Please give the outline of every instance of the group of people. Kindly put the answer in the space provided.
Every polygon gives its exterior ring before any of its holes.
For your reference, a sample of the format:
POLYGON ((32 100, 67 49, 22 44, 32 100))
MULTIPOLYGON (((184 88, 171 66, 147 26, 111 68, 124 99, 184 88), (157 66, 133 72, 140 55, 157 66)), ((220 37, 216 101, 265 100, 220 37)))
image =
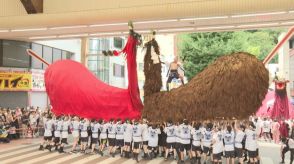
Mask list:
POLYGON ((147 159, 152 159, 161 156, 167 160, 172 157, 182 163, 189 157, 191 163, 206 163, 210 160, 215 164, 221 163, 224 157, 227 163, 232 162, 238 159, 239 164, 244 162, 242 161, 249 159, 249 163, 259 163, 256 126, 254 122, 250 121, 238 121, 234 120, 228 121, 205 121, 201 122, 189 121, 185 119, 180 122, 174 122, 170 120, 166 122, 162 123, 149 122, 145 119, 139 120, 112 120, 91 120, 84 118, 64 116, 62 117, 55 117, 47 114, 44 119, 44 139, 40 146, 40 150, 48 149, 51 152, 52 148, 61 153, 65 152, 63 147, 67 144, 69 135, 72 134, 73 140, 73 144, 69 153, 75 153, 79 151, 81 153, 99 154, 102 156, 106 153, 110 156, 114 157, 119 153, 121 157, 132 158, 139 163, 139 154, 143 154, 142 158, 147 159))
POLYGON ((35 107, 19 108, 19 107, 11 109, 9 108, 1 108, 0 106, 0 143, 6 143, 10 142, 10 140, 22 138, 31 138, 37 136, 41 131, 40 125, 42 116, 45 113, 50 111, 48 110, 42 110, 38 107, 34 108, 35 107))

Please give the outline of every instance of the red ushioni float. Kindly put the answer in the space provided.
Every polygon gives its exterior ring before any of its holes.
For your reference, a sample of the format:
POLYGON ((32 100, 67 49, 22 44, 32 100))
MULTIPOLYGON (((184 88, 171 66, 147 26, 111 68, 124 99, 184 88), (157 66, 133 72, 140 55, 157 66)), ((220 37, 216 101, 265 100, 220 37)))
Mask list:
MULTIPOLYGON (((97 119, 118 119, 116 118, 125 119, 133 119, 140 118, 143 105, 140 99, 138 85, 136 59, 136 46, 139 40, 133 35, 129 35, 126 45, 122 51, 126 56, 128 71, 128 80, 129 84, 127 89, 123 89, 108 85, 96 78, 86 67, 79 63, 71 60, 60 60, 50 65, 31 50, 27 50, 28 54, 38 58, 40 60, 46 64, 49 65, 45 72, 45 81, 46 91, 49 97, 53 112, 57 115, 75 115, 86 118, 97 119)), ((118 55, 117 51, 114 55, 118 55)))
POLYGON ((289 100, 287 95, 286 86, 289 81, 287 80, 282 79, 282 80, 275 79, 273 82, 275 83, 275 89, 274 91, 268 90, 268 92, 265 98, 262 103, 262 105, 258 110, 256 113, 257 116, 264 117, 271 117, 271 118, 280 120, 281 119, 285 119, 294 118, 294 114, 293 107, 289 100))

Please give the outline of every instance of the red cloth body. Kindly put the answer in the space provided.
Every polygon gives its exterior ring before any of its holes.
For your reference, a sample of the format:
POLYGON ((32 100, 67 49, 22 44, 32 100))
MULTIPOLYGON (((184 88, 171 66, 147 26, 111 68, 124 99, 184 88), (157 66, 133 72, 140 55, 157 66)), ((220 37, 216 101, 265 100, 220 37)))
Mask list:
POLYGON ((280 129, 280 135, 283 139, 283 137, 288 137, 289 136, 289 132, 287 126, 288 125, 284 122, 283 122, 279 125, 281 125, 279 131, 280 129))
POLYGON ((276 91, 268 91, 268 92, 265 98, 262 103, 262 105, 258 110, 256 113, 257 116, 262 117, 268 117, 281 119, 281 117, 286 119, 290 118, 294 118, 294 114, 293 105, 288 101, 288 97, 287 96, 283 97, 281 97, 274 92, 276 91), (273 101, 273 104, 270 108, 267 103, 271 101, 273 101), (280 115, 280 118, 279 117, 280 115))
POLYGON ((56 115, 60 115, 64 114, 69 115, 75 115, 86 118, 103 119, 109 120, 110 118, 116 119, 118 118, 123 119, 130 118, 128 119, 139 118, 141 115, 141 111, 143 107, 139 94, 136 64, 136 41, 131 35, 123 51, 127 56, 128 74, 129 84, 128 89, 122 89, 108 85, 98 79, 85 67, 81 64, 77 62, 69 60, 63 60, 55 62, 48 67, 45 73, 45 80, 46 90, 52 106, 52 110, 56 115))

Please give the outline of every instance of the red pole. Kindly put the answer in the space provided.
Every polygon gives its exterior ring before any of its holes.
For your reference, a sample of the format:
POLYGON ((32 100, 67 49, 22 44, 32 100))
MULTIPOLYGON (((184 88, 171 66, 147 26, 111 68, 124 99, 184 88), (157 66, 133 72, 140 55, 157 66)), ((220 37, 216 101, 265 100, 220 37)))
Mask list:
POLYGON ((292 36, 294 32, 294 26, 290 28, 288 32, 287 32, 285 36, 275 47, 266 57, 263 61, 264 65, 265 64, 269 63, 271 59, 275 56, 277 52, 283 44, 289 40, 292 36))

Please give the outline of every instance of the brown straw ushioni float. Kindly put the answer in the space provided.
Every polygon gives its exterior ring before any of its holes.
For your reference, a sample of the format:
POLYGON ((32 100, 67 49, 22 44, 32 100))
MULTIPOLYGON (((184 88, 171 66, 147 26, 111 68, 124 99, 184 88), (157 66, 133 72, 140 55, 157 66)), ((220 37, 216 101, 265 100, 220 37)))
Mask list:
MULTIPOLYGON (((186 118, 190 120, 201 119, 214 119, 218 117, 232 118, 233 117, 240 119, 248 118, 250 114, 255 113, 260 106, 267 92, 269 84, 269 74, 263 63, 254 56, 248 53, 240 52, 220 57, 192 79, 185 85, 167 92, 159 92, 145 95, 144 100, 144 104, 143 117, 145 117, 152 121, 163 121, 168 119, 179 120, 186 118)), ((160 84, 161 79, 156 76, 157 79, 152 82, 156 84, 149 83, 144 85, 145 93, 151 93, 145 90, 151 87, 160 84)), ((145 72, 145 75, 154 73, 155 69, 150 69, 154 72, 145 72)), ((151 76, 147 78, 155 78, 151 76)), ((145 64, 150 64, 145 61, 145 64)))

